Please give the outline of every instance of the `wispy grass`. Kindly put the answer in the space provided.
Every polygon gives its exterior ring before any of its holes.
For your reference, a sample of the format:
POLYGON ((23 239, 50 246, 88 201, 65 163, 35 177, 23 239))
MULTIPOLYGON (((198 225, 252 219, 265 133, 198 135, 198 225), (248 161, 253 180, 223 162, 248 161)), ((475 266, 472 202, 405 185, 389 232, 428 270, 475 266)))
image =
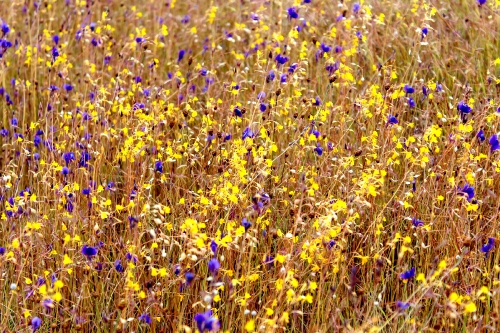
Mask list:
POLYGON ((380 1, 194 1, 64 1, 26 2, 14 0, 1 6, 0 111, 0 253, 1 288, 0 327, 6 331, 165 332, 225 331, 308 332, 494 331, 497 326, 499 272, 497 239, 499 199, 498 131, 500 111, 499 1, 380 1))

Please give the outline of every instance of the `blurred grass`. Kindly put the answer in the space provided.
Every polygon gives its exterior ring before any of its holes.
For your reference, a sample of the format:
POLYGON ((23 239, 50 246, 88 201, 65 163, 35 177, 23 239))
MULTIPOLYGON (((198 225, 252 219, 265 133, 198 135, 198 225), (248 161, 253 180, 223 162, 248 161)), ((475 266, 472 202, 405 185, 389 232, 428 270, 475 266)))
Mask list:
POLYGON ((15 44, 1 58, 0 82, 6 93, 0 99, 2 125, 10 134, 0 137, 0 189, 2 221, 0 228, 2 299, 0 327, 8 331, 29 331, 33 317, 42 318, 41 332, 196 331, 194 315, 212 308, 224 331, 317 332, 346 331, 485 331, 497 328, 499 271, 497 246, 485 255, 483 246, 497 235, 498 206, 498 153, 490 150, 488 139, 498 131, 500 58, 498 1, 479 6, 476 1, 364 1, 358 13, 353 13, 354 2, 232 1, 163 2, 153 1, 72 1, 10 2, 0 9, 0 17, 11 29, 3 38, 15 44), (398 95, 405 84, 414 87, 415 108, 408 107, 407 94, 398 95), (83 245, 99 246, 98 255, 90 261, 80 253, 83 245), (469 202, 457 191, 467 183, 475 187, 475 198, 469 202), (466 101, 473 109, 464 122, 457 111, 458 101, 466 101), (216 256, 222 267, 210 281, 207 263, 216 256), (61 175, 65 152, 74 152, 76 160, 68 163, 69 175, 61 175), (404 282, 399 275, 415 266, 417 276, 404 282), (267 110, 260 113, 257 93, 264 91, 267 110), (88 168, 77 165, 85 150, 91 155, 88 168), (296 7, 301 19, 288 19, 287 9, 296 7), (275 58, 280 53, 290 58, 284 66, 277 65, 275 58), (240 228, 244 216, 253 224, 247 232, 240 228), (323 42, 333 50, 316 58, 323 42), (340 69, 331 74, 324 68, 338 61, 340 69), (185 272, 195 272, 195 280, 187 287, 185 272), (114 267, 115 260, 121 260, 126 272, 120 273, 114 267), (143 313, 152 316, 151 325, 138 320, 143 313), (52 298, 55 307, 49 311, 41 302, 52 298), (487 140, 481 143, 475 135, 483 128, 487 140), (241 140, 247 126, 256 136, 241 140), (423 220, 424 226, 414 228, 411 218, 423 220), (213 239, 219 246, 215 255, 209 247, 213 239), (388 124, 388 115, 397 116, 398 124, 388 124), (63 282, 63 287, 54 287, 51 276, 63 282), (128 217, 137 217, 138 224, 131 228, 128 217), (137 256, 137 263, 126 260, 127 253, 137 256), (163 173, 155 170, 155 162, 162 161, 163 173), (244 112, 241 118, 234 115, 236 105, 244 112), (405 310, 397 307, 397 301, 410 304, 405 310), (275 80, 266 80, 270 70, 275 70, 275 80), (178 62, 179 50, 186 50, 185 58, 178 62), (287 84, 280 83, 280 74, 287 74, 287 84), (314 149, 319 145, 324 151, 320 157, 314 149), (54 46, 60 53, 56 60, 52 54, 54 46), (66 93, 64 82, 75 87, 66 93), (423 96, 423 85, 433 96, 423 96), (81 190, 92 187, 88 197, 81 190), (288 67, 297 62, 294 74, 288 67), (60 90, 47 91, 52 84, 60 90), (43 141, 37 148, 35 136, 43 141), (58 46, 51 38, 59 35, 58 46), (422 39, 422 27, 429 29, 422 39), (264 202, 262 210, 253 207, 264 202))

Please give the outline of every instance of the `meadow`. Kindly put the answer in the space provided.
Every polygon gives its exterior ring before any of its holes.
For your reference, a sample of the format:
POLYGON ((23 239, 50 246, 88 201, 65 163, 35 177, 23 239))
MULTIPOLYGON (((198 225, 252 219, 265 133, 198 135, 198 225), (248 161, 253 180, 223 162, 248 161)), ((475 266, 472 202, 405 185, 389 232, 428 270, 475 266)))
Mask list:
POLYGON ((500 0, 343 0, 200 0, 196 1, 156 0, 5 0, 0 2, 0 325, 3 332, 481 332, 498 330, 500 305, 500 216, 500 0))

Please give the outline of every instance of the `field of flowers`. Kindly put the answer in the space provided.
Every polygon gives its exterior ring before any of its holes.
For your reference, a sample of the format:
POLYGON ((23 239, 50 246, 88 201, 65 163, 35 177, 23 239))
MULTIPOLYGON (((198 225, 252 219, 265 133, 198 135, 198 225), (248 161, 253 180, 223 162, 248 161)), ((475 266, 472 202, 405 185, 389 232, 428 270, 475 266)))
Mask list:
POLYGON ((359 332, 494 332, 500 325, 500 141, 500 0, 355 0, 203 0, 195 1, 155 0, 5 0, 0 3, 0 323, 1 332, 359 332))

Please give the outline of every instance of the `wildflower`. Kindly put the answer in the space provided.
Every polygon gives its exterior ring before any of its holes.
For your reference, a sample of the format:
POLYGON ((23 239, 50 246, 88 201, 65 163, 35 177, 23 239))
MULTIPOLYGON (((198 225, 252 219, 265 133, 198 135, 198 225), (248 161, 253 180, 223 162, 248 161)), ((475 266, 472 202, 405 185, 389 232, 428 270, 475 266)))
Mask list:
POLYGON ((248 218, 243 218, 242 223, 242 225, 245 229, 246 232, 252 225, 253 224, 246 219, 248 218))
POLYGON ((389 115, 387 118, 387 124, 392 124, 390 125, 398 124, 399 121, 398 120, 395 116, 389 115))
POLYGON ((213 239, 210 245, 210 247, 214 255, 217 253, 218 246, 216 241, 214 240, 213 239))
POLYGON ((298 64, 296 63, 294 63, 290 65, 288 71, 291 74, 293 74, 298 67, 298 64))
POLYGON ((298 11, 297 13, 297 8, 295 7, 291 7, 287 9, 288 17, 290 19, 295 19, 299 18, 298 11))
POLYGON ((260 103, 260 110, 261 112, 265 112, 267 109, 267 105, 264 103, 260 103))
POLYGON ((121 263, 121 260, 116 260, 114 264, 115 269, 119 272, 121 273, 124 272, 124 268, 121 263))
POLYGON ((407 309, 410 305, 411 304, 407 302, 397 301, 396 303, 398 310, 403 311, 407 309))
POLYGON ((33 319, 32 317, 31 323, 32 329, 34 333, 39 327, 40 329, 41 323, 42 325, 42 320, 38 317, 34 317, 33 319))
POLYGON ((239 107, 236 106, 233 111, 235 116, 240 117, 242 117, 242 112, 239 108, 239 107))
POLYGON ((178 54, 178 57, 177 62, 179 62, 184 58, 185 54, 185 50, 183 49, 181 49, 178 54))
POLYGON ((280 54, 278 54, 275 59, 277 61, 278 65, 284 65, 287 61, 288 63, 289 58, 280 54))
POLYGON ((75 156, 73 152, 68 152, 63 154, 63 157, 66 163, 67 166, 70 162, 75 160, 75 156))
POLYGON ((91 258, 96 255, 98 251, 96 248, 87 246, 88 245, 84 245, 81 251, 83 255, 85 255, 89 260, 93 259, 91 258))
POLYGON ((317 146, 314 150, 318 155, 318 156, 322 156, 323 152, 323 148, 319 145, 319 142, 317 146))
POLYGON ((70 171, 68 167, 67 168, 66 166, 62 168, 61 173, 61 174, 66 176, 67 175, 68 175, 70 171))
POLYGON ((404 280, 408 280, 413 278, 415 275, 415 267, 412 267, 411 269, 400 274, 400 278, 404 280))
POLYGON ((255 136, 253 131, 248 127, 243 131, 242 138, 242 140, 245 140, 247 138, 253 138, 255 136))
POLYGON ((330 250, 334 247, 336 243, 335 240, 331 240, 326 244, 328 245, 326 245, 329 250, 330 250))
POLYGON ((208 268, 212 275, 215 275, 220 268, 221 266, 219 262, 216 258, 212 258, 209 262, 208 264, 208 268))
POLYGON ((331 47, 323 43, 321 43, 320 46, 320 48, 323 53, 327 53, 331 51, 332 49, 331 47))
POLYGON ((489 141, 491 152, 498 150, 500 150, 500 143, 498 139, 498 135, 497 134, 493 134, 490 138, 489 141))
POLYGON ((415 227, 420 227, 424 225, 424 222, 420 220, 415 217, 413 218, 412 219, 412 223, 414 226, 415 227))
POLYGON ((352 8, 354 13, 357 14, 359 11, 361 7, 359 3, 354 3, 352 8))
POLYGON ((73 90, 73 86, 70 84, 65 84, 67 83, 63 84, 63 88, 68 92, 73 90))
POLYGON ((481 6, 485 4, 487 0, 477 0, 478 5, 481 6))
POLYGON ((466 196, 467 200, 470 202, 471 202, 475 195, 474 187, 473 187, 466 183, 461 189, 459 186, 458 191, 458 195, 466 196))
POLYGON ((458 111, 462 114, 467 114, 471 112, 472 110, 472 108, 467 104, 462 101, 460 101, 457 106, 458 111))
POLYGON ((410 108, 414 108, 416 104, 413 98, 411 97, 409 97, 408 100, 408 104, 410 108))
POLYGON ((195 274, 191 272, 186 272, 185 274, 186 284, 189 285, 191 284, 195 277, 195 274))
POLYGON ((45 308, 50 311, 50 310, 54 308, 54 303, 52 299, 47 299, 43 300, 42 304, 44 307, 45 308))
POLYGON ((4 247, 0 247, 0 255, 4 255, 5 253, 5 248, 4 247))
POLYGON ((416 90, 412 87, 406 84, 404 87, 404 90, 406 94, 413 94, 415 91, 416 90))
POLYGON ((483 245, 481 248, 481 252, 485 253, 487 259, 489 255, 489 253, 493 248, 495 244, 495 238, 490 237, 488 240, 487 244, 483 245))
POLYGON ((477 134, 476 136, 480 142, 484 142, 485 140, 485 134, 483 130, 484 129, 480 129, 477 134))
POLYGON ((422 34, 421 36, 422 40, 426 37, 428 33, 428 29, 427 27, 423 27, 421 30, 421 34, 422 34))
POLYGON ((139 316, 138 320, 145 323, 149 325, 152 323, 152 320, 149 314, 141 314, 143 315, 139 316))
POLYGON ((273 267, 275 260, 273 256, 268 255, 268 256, 265 257, 264 264, 266 264, 268 267, 269 268, 273 267))
POLYGON ((211 332, 217 331, 220 327, 220 323, 218 319, 212 316, 212 310, 208 310, 207 312, 201 313, 196 314, 194 318, 197 324, 198 330, 202 333, 206 331, 211 332))
POLYGON ((163 173, 163 166, 162 161, 156 161, 155 164, 155 172, 163 173))
POLYGON ((275 78, 275 74, 274 70, 270 70, 266 78, 266 82, 268 83, 274 80, 275 78))
POLYGON ((8 23, 2 22, 1 29, 1 30, 3 34, 3 36, 4 36, 10 32, 10 29, 8 25, 6 24, 8 23))
POLYGON ((138 256, 131 254, 129 251, 126 255, 126 259, 129 261, 133 261, 133 263, 137 263, 138 258, 136 257, 138 256))

